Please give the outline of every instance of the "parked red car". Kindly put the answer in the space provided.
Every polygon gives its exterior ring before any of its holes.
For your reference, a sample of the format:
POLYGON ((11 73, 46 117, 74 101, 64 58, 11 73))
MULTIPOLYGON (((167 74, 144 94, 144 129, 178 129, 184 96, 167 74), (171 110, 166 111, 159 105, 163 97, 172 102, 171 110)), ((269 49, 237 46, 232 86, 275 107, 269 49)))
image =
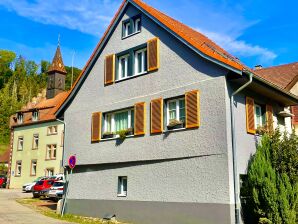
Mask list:
POLYGON ((33 197, 36 198, 40 197, 41 196, 45 196, 45 194, 49 191, 50 187, 54 184, 55 180, 51 179, 46 179, 48 180, 41 180, 36 183, 33 188, 33 197))
POLYGON ((7 179, 6 176, 0 175, 0 188, 5 188, 6 186, 7 179))

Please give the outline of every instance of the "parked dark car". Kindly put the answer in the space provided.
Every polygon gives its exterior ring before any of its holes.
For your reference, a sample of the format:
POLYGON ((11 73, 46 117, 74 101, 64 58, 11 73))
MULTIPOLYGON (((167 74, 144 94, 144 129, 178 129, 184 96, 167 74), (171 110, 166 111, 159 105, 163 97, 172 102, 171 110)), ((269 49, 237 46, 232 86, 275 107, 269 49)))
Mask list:
POLYGON ((5 188, 6 186, 7 180, 6 176, 2 175, 0 175, 0 188, 5 188))
POLYGON ((41 180, 36 183, 33 188, 33 197, 36 198, 40 197, 41 196, 45 196, 48 191, 53 184, 54 184, 55 180, 49 179, 45 180, 41 180))

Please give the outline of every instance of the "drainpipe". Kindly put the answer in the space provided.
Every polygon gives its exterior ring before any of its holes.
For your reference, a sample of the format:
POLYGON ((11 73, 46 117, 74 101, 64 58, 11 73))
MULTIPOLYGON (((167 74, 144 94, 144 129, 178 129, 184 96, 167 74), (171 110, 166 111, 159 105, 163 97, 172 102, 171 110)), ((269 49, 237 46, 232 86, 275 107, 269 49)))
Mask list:
POLYGON ((250 84, 252 83, 253 73, 252 73, 248 71, 244 71, 242 72, 247 72, 249 75, 249 81, 232 93, 230 100, 231 113, 232 133, 232 143, 233 163, 233 170, 234 184, 234 188, 235 208, 235 223, 238 224, 240 223, 240 197, 239 182, 239 178, 237 164, 237 153, 236 144, 235 125, 234 105, 234 96, 244 89, 245 88, 250 84))

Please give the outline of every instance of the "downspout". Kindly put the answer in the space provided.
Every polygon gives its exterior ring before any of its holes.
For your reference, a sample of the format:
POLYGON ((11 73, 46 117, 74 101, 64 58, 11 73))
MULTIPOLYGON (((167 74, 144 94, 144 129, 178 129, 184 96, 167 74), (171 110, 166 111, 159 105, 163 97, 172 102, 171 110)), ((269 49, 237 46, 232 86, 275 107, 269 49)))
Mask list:
POLYGON ((243 85, 234 92, 232 94, 230 100, 231 113, 232 133, 232 143, 233 163, 234 190, 235 206, 235 223, 238 224, 240 223, 240 195, 239 182, 239 178, 237 164, 237 155, 236 142, 235 127, 235 123, 234 104, 234 96, 244 89, 245 88, 250 84, 252 83, 253 73, 252 73, 248 71, 243 71, 243 73, 246 72, 249 74, 249 81, 243 85))

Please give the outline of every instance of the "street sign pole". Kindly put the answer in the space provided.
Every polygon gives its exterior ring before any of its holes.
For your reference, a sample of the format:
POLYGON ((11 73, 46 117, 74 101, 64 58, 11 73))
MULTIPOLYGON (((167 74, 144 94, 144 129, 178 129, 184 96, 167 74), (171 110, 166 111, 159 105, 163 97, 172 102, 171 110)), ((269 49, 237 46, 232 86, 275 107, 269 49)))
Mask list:
POLYGON ((62 210, 61 215, 61 217, 63 217, 65 210, 66 203, 67 201, 67 197, 69 190, 69 181, 72 176, 72 173, 74 168, 76 164, 76 157, 77 156, 73 155, 69 157, 68 164, 71 170, 70 171, 70 176, 68 173, 68 169, 67 169, 66 186, 66 190, 63 202, 62 210))

